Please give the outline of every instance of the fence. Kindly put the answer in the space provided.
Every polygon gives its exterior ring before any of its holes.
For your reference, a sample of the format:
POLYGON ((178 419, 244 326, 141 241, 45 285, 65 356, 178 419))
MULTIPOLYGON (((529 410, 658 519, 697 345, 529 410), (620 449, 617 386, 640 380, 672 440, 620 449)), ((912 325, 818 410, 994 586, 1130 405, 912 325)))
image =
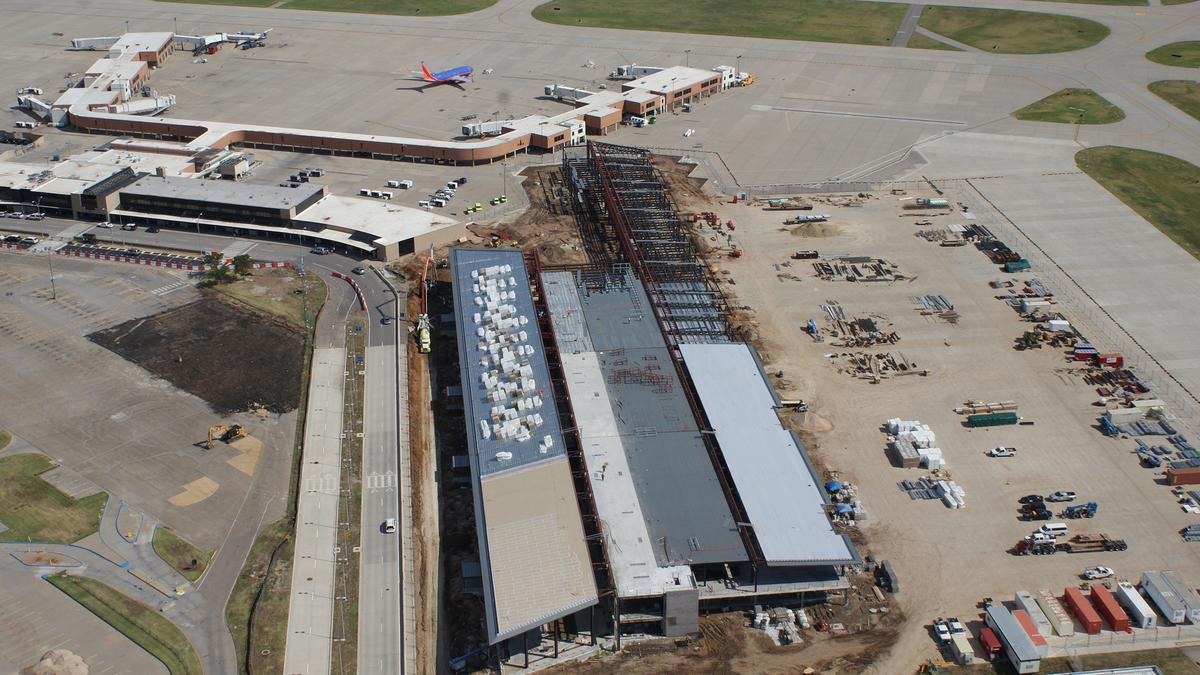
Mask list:
POLYGON ((1078 634, 1062 639, 1061 649, 1067 653, 1119 651, 1136 646, 1165 646, 1193 642, 1200 642, 1200 625, 1177 625, 1150 629, 1134 629, 1131 633, 1107 631, 1097 635, 1078 634))

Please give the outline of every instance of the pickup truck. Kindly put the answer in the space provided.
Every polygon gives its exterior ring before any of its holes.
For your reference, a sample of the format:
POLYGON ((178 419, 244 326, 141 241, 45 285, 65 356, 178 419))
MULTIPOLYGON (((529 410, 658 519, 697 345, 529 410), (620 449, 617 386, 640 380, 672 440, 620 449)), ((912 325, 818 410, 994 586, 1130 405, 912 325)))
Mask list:
POLYGON ((1016 448, 1008 447, 997 447, 988 451, 988 456, 993 457, 1014 457, 1017 453, 1016 448))

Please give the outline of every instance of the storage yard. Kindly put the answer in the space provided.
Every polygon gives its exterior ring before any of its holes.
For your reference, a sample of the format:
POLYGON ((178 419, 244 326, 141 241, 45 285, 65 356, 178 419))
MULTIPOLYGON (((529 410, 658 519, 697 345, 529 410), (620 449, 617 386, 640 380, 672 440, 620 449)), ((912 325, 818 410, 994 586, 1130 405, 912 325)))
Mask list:
MULTIPOLYGON (((805 402, 804 438, 818 464, 855 483, 873 511, 890 515, 860 523, 867 538, 866 553, 891 561, 904 584, 899 605, 912 617, 957 616, 975 623, 982 599, 1009 600, 1017 590, 1074 587, 1087 565, 1111 565, 1117 577, 1137 584, 1147 570, 1173 569, 1186 587, 1200 585, 1200 556, 1183 528, 1197 522, 1190 487, 1164 487, 1167 466, 1183 480, 1195 459, 1186 430, 1152 418, 1167 406, 1124 368, 1120 355, 1101 354, 1105 341, 1069 332, 1076 315, 1031 268, 1006 272, 1004 265, 1020 259, 1021 241, 974 246, 995 218, 986 205, 969 201, 960 184, 943 185, 948 208, 922 211, 916 220, 906 217, 913 196, 940 198, 929 185, 912 184, 904 191, 851 195, 854 207, 823 206, 833 233, 801 239, 779 227, 781 215, 758 204, 725 204, 715 209, 720 222, 730 222, 738 256, 710 253, 733 304, 754 309, 749 322, 782 398, 805 402), (1009 549, 1039 525, 1017 519, 1018 498, 1030 493, 1047 495, 1059 489, 1078 492, 1078 503, 1097 502, 1093 517, 1067 521, 1072 537, 1059 538, 1058 555, 1013 556, 1009 549), (862 345, 857 355, 832 347, 845 331, 840 307, 854 307, 854 314, 889 317, 889 331, 904 337, 898 344, 862 345), (882 283, 848 283, 818 266, 851 256, 869 260, 883 253, 910 278, 882 283), (794 280, 779 279, 777 269, 799 255, 798 249, 820 255, 813 272, 794 280), (971 246, 932 246, 924 232, 935 219, 946 236, 972 238, 971 246), (901 348, 899 363, 917 363, 922 377, 901 377, 892 362, 901 348), (1124 549, 1103 542, 1102 533, 1124 542, 1124 549), (953 310, 954 322, 938 317, 953 310), (907 311, 917 299, 922 311, 907 311), (990 457, 997 448, 1014 450, 990 457)), ((923 653, 937 659, 937 643, 923 632, 905 631, 894 654, 923 653)), ((1134 639, 1123 634, 1104 638, 1115 643, 1134 639)), ((1047 504, 1056 512, 1073 504, 1047 504)))

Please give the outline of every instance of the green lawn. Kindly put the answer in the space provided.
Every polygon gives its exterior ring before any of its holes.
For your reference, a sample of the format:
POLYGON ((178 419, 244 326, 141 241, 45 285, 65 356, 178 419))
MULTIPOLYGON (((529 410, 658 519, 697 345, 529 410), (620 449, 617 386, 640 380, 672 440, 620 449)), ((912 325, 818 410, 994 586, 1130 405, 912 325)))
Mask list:
MULTIPOLYGON (((557 0, 540 5, 532 11, 537 20, 564 25, 706 34, 875 45, 890 44, 907 9, 903 4, 848 0, 792 0, 785 2, 758 0, 742 0, 734 5, 722 0, 695 0, 667 2, 655 2, 647 0, 557 0)), ((674 59, 683 62, 682 53, 674 59)))
POLYGON ((247 277, 230 283, 216 285, 211 288, 266 313, 281 317, 302 330, 305 326, 305 308, 310 322, 314 320, 327 295, 327 287, 324 280, 314 272, 306 272, 302 280, 297 270, 290 267, 255 271, 247 277), (308 289, 308 296, 306 301, 302 292, 305 285, 308 289))
POLYGON ((1173 5, 1186 4, 1197 1, 1195 0, 1162 0, 1162 5, 1173 5))
POLYGON ((1103 146, 1083 150, 1076 154, 1076 164, 1086 173, 1195 257, 1200 258, 1200 168, 1176 157, 1142 150, 1113 146, 1103 146))
POLYGON ((1110 29, 1094 21, 1061 15, 1020 11, 946 6, 927 6, 919 19, 919 25, 929 30, 985 51, 1013 54, 1032 54, 1066 52, 1095 45, 1108 36, 1110 29))
POLYGON ((202 576, 212 556, 212 552, 205 553, 177 535, 165 527, 159 527, 155 529, 152 544, 157 555, 174 568, 190 581, 195 582, 202 576))
POLYGON ((180 629, 152 608, 123 594, 104 583, 84 577, 59 574, 48 577, 48 581, 163 663, 172 675, 203 675, 199 659, 192 645, 180 629))
POLYGON ((291 540, 288 520, 284 519, 265 525, 253 545, 226 605, 226 623, 234 640, 238 656, 239 672, 244 672, 248 650, 251 663, 250 672, 282 672, 284 650, 287 634, 292 563, 294 544, 291 540), (254 615, 254 631, 252 637, 248 628, 251 610, 261 590, 262 595, 254 615), (268 578, 264 580, 272 553, 282 542, 282 547, 268 578))
POLYGON ((237 6, 267 7, 279 2, 282 8, 377 14, 439 16, 461 14, 478 11, 494 4, 498 0, 157 0, 161 2, 169 2, 237 6))
POLYGON ((951 45, 933 39, 918 33, 913 33, 905 46, 910 48, 957 51, 961 51, 960 49, 951 45))
POLYGON ((5 430, 0 430, 0 451, 4 450, 8 446, 11 441, 11 433, 5 430))
POLYGON ((1200 41, 1186 41, 1167 44, 1146 53, 1146 58, 1152 61, 1163 65, 1194 68, 1200 67, 1200 41))
POLYGON ((1148 87, 1150 91, 1200 121, 1200 83, 1188 80, 1166 80, 1151 83, 1148 87))
POLYGON ((1091 90, 1067 88, 1059 91, 1011 114, 1018 120, 1063 123, 1099 124, 1110 124, 1122 120, 1125 116, 1122 110, 1091 90))
POLYGON ((53 467, 52 462, 41 454, 19 454, 0 459, 0 521, 9 528, 0 534, 0 538, 8 540, 30 540, 48 542, 72 543, 98 531, 100 515, 108 495, 102 492, 76 500, 69 497, 38 476, 53 467))
POLYGON ((1149 5, 1148 0, 1039 0, 1046 2, 1061 2, 1078 4, 1109 5, 1144 6, 1149 5))

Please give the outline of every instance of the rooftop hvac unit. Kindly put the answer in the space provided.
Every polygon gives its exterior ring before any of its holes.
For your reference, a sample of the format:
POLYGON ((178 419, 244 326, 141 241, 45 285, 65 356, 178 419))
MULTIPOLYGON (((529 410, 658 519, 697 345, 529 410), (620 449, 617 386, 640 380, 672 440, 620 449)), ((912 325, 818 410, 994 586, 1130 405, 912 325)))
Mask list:
POLYGON ((497 460, 502 461, 510 461, 513 457, 513 453, 506 451, 500 451, 495 454, 497 460))

